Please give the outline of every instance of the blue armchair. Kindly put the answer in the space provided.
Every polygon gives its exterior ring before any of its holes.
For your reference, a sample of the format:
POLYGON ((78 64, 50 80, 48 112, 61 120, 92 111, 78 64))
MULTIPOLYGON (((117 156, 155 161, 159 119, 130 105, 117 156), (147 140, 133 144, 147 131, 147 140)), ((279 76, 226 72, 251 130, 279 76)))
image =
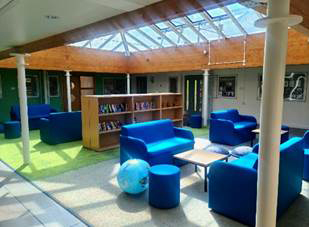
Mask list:
POLYGON ((133 159, 135 158, 147 161, 150 165, 163 164, 173 164, 173 155, 182 152, 193 149, 194 145, 194 137, 191 131, 185 129, 173 127, 173 122, 170 120, 158 120, 149 122, 126 125, 122 127, 120 138, 120 162, 121 164, 129 159, 133 159))
POLYGON ((229 145, 234 146, 255 139, 255 134, 250 131, 257 128, 257 123, 256 119, 252 116, 244 115, 239 114, 238 110, 234 109, 230 109, 228 110, 224 110, 213 112, 211 114, 210 123, 209 138, 211 142, 229 145))
POLYGON ((309 181, 309 129, 305 134, 303 138, 304 138, 304 170, 303 179, 307 181, 309 181))
MULTIPOLYGON (((39 104, 35 105, 28 105, 28 112, 29 124, 29 128, 30 130, 39 129, 40 127, 40 118, 48 118, 50 113, 56 112, 58 111, 50 106, 51 105, 45 104, 39 104)), ((10 115, 12 121, 19 121, 21 120, 20 115, 20 109, 19 105, 16 105, 11 107, 10 115)))
MULTIPOLYGON (((253 152, 238 159, 230 162, 225 162, 219 161, 210 166, 208 177, 209 177, 209 208, 228 217, 235 219, 247 225, 254 226, 255 224, 257 189, 257 170, 258 154, 253 152)), ((279 174, 278 197, 277 214, 279 218, 284 212, 300 194, 302 186, 303 166, 304 161, 303 144, 302 138, 293 138, 280 145, 280 161, 279 174)), ((254 150, 258 150, 257 144, 254 150)))
POLYGON ((40 123, 40 137, 42 141, 48 144, 53 145, 82 139, 82 132, 81 111, 75 112, 65 112, 51 113, 48 119, 46 118, 41 118, 40 123))

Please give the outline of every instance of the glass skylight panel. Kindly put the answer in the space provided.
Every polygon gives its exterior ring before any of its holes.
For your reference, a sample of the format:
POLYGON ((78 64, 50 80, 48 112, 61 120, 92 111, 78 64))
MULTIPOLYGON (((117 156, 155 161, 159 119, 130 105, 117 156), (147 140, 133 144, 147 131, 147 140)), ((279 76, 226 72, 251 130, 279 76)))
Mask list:
POLYGON ((199 22, 204 20, 204 17, 200 14, 202 13, 193 13, 195 14, 187 15, 187 17, 188 17, 190 21, 194 23, 199 22))
POLYGON ((222 29, 222 32, 228 37, 242 36, 243 34, 235 24, 230 18, 226 19, 220 20, 214 22, 216 26, 220 29, 222 29))
POLYGON ((166 33, 165 31, 165 35, 172 41, 177 45, 183 45, 184 43, 184 41, 173 31, 167 31, 166 33))
POLYGON ((119 32, 115 37, 108 42, 103 48, 105 50, 110 50, 110 51, 115 48, 118 44, 122 42, 121 36, 119 32))
POLYGON ((190 41, 193 43, 197 43, 198 41, 198 36, 194 31, 193 32, 191 28, 187 27, 186 26, 183 30, 182 34, 190 41))
POLYGON ((200 25, 200 33, 202 33, 207 39, 211 41, 212 40, 216 40, 221 38, 219 34, 218 34, 216 30, 214 30, 210 24, 205 22, 200 25))
POLYGON ((158 28, 162 30, 165 29, 169 28, 164 22, 160 22, 155 24, 158 28))
POLYGON ((83 41, 82 41, 71 44, 68 45, 72 46, 79 47, 82 47, 89 41, 87 40, 83 41))
POLYGON ((129 52, 136 52, 138 51, 129 45, 128 46, 129 52))
POLYGON ((100 47, 105 41, 109 39, 112 35, 108 35, 108 36, 99 37, 92 40, 91 43, 91 48, 95 48, 96 49, 100 47))
MULTIPOLYGON (((131 30, 129 31, 128 32, 128 33, 136 38, 148 46, 153 49, 159 48, 159 46, 158 46, 142 34, 136 30, 131 30)), ((157 40, 151 35, 150 35, 146 32, 145 32, 146 34, 155 40, 157 40)), ((157 41, 159 42, 158 39, 157 41)))
POLYGON ((171 23, 177 27, 178 26, 186 25, 185 24, 185 23, 183 19, 181 18, 177 18, 170 20, 171 23))
POLYGON ((132 45, 136 47, 140 50, 147 50, 147 48, 146 48, 138 42, 132 38, 128 35, 125 35, 126 39, 127 42, 132 44, 132 45))
POLYGON ((238 3, 233 3, 235 4, 228 5, 227 7, 231 12, 233 15, 239 22, 246 31, 249 34, 253 34, 263 32, 265 32, 265 28, 258 28, 254 26, 254 22, 262 17, 263 17, 263 15, 256 11, 250 8, 248 8, 238 3))
POLYGON ((125 48, 123 44, 121 44, 118 48, 113 51, 117 52, 125 52, 125 48))
POLYGON ((152 38, 159 43, 163 42, 162 41, 162 39, 161 35, 160 35, 151 28, 147 26, 145 27, 138 28, 152 38))
POLYGON ((214 19, 222 17, 227 16, 227 15, 224 11, 223 9, 219 8, 214 8, 216 9, 207 10, 207 13, 212 17, 210 18, 214 19))

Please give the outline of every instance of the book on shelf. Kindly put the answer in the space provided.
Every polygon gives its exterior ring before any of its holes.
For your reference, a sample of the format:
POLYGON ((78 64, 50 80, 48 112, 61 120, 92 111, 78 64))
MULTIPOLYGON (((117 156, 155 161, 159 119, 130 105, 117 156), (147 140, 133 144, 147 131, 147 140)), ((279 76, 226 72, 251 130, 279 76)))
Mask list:
POLYGON ((106 114, 111 113, 124 112, 128 111, 128 105, 123 103, 119 104, 103 104, 99 105, 99 113, 106 114))
POLYGON ((121 129, 121 126, 125 124, 119 121, 120 120, 116 120, 114 121, 106 121, 106 122, 104 121, 100 123, 99 124, 99 132, 112 131, 112 130, 121 129))

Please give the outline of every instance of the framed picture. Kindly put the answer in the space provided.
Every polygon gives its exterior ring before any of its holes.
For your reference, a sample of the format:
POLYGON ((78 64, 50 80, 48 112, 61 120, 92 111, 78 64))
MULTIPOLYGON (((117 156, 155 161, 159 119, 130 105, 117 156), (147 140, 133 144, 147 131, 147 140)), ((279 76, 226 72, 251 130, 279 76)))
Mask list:
POLYGON ((49 96, 52 97, 59 97, 60 95, 59 77, 57 76, 49 76, 48 78, 49 96))
POLYGON ((226 77, 219 77, 218 88, 218 97, 222 97, 235 98, 236 96, 236 77, 234 76, 228 76, 226 77))
MULTIPOLYGON (((284 84, 284 100, 289 101, 300 101, 304 102, 306 99, 306 92, 307 78, 307 74, 305 73, 297 73, 291 72, 293 73, 286 74, 284 84)), ((258 99, 261 99, 262 91, 262 75, 259 75, 258 97, 258 99)))

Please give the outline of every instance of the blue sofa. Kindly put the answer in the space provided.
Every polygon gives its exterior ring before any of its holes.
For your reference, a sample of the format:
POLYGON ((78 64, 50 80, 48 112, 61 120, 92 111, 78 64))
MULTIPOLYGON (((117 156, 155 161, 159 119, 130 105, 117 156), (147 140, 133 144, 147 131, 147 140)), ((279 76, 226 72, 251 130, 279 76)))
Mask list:
POLYGON ((75 112, 65 112, 51 113, 48 118, 41 118, 40 123, 40 137, 42 141, 48 144, 53 145, 82 139, 82 132, 81 111, 75 112))
POLYGON ((238 110, 234 109, 227 109, 229 110, 224 110, 213 112, 211 113, 210 122, 209 139, 211 142, 228 145, 233 146, 255 139, 256 135, 250 131, 257 128, 257 123, 256 119, 252 116, 242 115, 239 114, 238 110))
MULTIPOLYGON (((48 118, 50 113, 56 112, 58 111, 50 106, 51 105, 45 104, 38 104, 34 105, 28 105, 28 112, 29 124, 29 128, 30 130, 39 129, 40 127, 40 118, 48 118)), ((10 116, 12 121, 19 121, 21 120, 20 115, 20 109, 19 105, 14 105, 16 106, 12 106, 10 112, 10 116)))
POLYGON ((121 164, 129 159, 141 159, 147 161, 150 165, 163 164, 173 164, 173 155, 182 152, 193 149, 194 145, 194 137, 191 131, 185 129, 173 127, 173 122, 170 120, 157 120, 155 121, 126 125, 122 127, 120 138, 120 162, 121 164))
MULTIPOLYGON (((225 162, 219 161, 210 166, 208 177, 209 177, 209 208, 210 208, 217 212, 251 226, 255 225, 257 190, 257 171, 258 153, 251 153, 231 162, 225 162)), ((280 161, 278 193, 278 199, 277 214, 279 218, 298 196, 301 192, 302 184, 304 156, 303 149, 303 139, 295 137, 280 145, 280 161)), ((254 150, 258 150, 257 144, 254 150)))
POLYGON ((304 138, 304 170, 303 179, 307 181, 309 181, 309 130, 305 133, 304 138))

